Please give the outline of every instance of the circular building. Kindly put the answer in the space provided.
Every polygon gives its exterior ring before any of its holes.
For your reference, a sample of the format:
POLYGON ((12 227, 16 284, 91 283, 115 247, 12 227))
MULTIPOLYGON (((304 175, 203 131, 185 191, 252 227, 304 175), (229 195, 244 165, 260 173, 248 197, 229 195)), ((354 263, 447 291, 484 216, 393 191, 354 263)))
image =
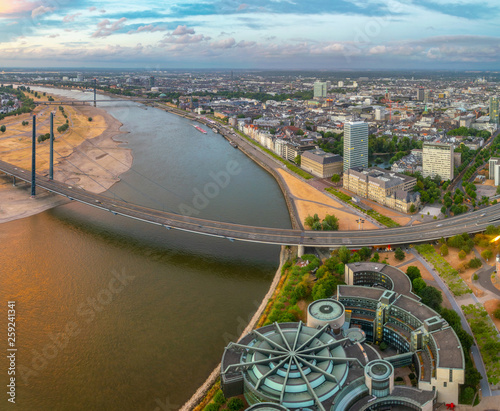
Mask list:
POLYGON ((330 299, 320 299, 322 300, 317 300, 309 304, 307 312, 307 326, 314 328, 322 327, 328 324, 334 331, 338 332, 344 323, 345 321, 345 309, 342 303, 336 300, 330 299))
POLYGON ((365 366, 365 384, 368 388, 369 394, 380 398, 388 396, 391 394, 394 388, 394 368, 392 364, 385 360, 378 359, 370 362, 365 366))
POLYGON ((320 329, 311 328, 299 323, 276 323, 253 331, 236 343, 230 343, 224 353, 221 365, 221 376, 222 388, 226 397, 244 394, 249 404, 264 402, 278 403, 285 407, 292 409, 315 407, 332 397, 342 388, 348 376, 349 362, 342 344, 344 339, 336 339, 326 332, 327 326, 320 329))

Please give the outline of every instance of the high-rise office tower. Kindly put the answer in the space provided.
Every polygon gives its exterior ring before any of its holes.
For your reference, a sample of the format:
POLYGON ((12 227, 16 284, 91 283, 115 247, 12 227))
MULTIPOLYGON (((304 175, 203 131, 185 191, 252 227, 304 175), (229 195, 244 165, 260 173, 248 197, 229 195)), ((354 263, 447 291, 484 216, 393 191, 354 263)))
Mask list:
POLYGON ((494 96, 491 96, 489 100, 489 109, 490 123, 498 124, 499 122, 499 101, 498 97, 494 96))
POLYGON ((345 172, 349 169, 358 166, 368 168, 368 140, 369 128, 367 123, 363 122, 346 122, 344 125, 344 156, 343 171, 345 172))
POLYGON ((314 90, 313 88, 314 94, 314 98, 325 98, 327 95, 327 84, 326 82, 322 82, 316 81, 314 84, 314 90))
POLYGON ((417 100, 420 101, 424 101, 424 97, 425 93, 424 89, 420 88, 418 89, 417 90, 417 100))

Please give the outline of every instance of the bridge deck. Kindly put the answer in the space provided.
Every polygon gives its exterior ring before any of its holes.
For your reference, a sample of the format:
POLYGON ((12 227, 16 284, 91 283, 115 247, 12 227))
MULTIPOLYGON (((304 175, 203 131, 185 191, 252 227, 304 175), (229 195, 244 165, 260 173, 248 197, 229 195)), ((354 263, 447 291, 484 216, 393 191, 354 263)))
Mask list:
MULTIPOLYGON (((302 231, 298 230, 250 226, 191 217, 144 207, 123 201, 112 199, 101 194, 96 194, 56 181, 51 180, 44 176, 36 175, 36 182, 37 186, 46 190, 112 213, 157 225, 189 232, 234 240, 279 245, 296 245, 330 247, 338 247, 344 244, 350 248, 358 248, 365 246, 388 244, 392 245, 425 242, 465 232, 473 233, 484 231, 487 226, 500 223, 500 203, 483 210, 472 213, 468 213, 452 218, 425 224, 421 224, 411 227, 402 227, 387 229, 356 231, 302 231)), ((2 161, 0 161, 0 171, 31 184, 31 172, 2 161)))

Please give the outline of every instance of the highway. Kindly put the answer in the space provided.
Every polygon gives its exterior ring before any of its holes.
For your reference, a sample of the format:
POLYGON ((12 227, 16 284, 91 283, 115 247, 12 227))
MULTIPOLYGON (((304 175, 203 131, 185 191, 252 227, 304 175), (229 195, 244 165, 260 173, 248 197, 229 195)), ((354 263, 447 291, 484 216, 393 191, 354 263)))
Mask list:
MULTIPOLYGON (((90 193, 84 190, 61 182, 50 180, 46 176, 36 175, 36 183, 38 187, 114 214, 165 227, 167 229, 177 229, 183 231, 223 238, 232 241, 237 240, 257 243, 281 245, 296 245, 326 247, 338 247, 344 245, 350 248, 358 248, 363 246, 384 245, 395 245, 425 242, 466 232, 473 233, 484 231, 487 226, 500 224, 500 203, 479 211, 466 213, 459 216, 424 224, 417 224, 411 227, 402 227, 373 230, 339 231, 330 232, 326 231, 307 231, 250 226, 190 217, 175 213, 161 211, 110 198, 103 195, 90 193)), ((0 160, 0 171, 26 182, 31 183, 31 171, 25 170, 0 160)))

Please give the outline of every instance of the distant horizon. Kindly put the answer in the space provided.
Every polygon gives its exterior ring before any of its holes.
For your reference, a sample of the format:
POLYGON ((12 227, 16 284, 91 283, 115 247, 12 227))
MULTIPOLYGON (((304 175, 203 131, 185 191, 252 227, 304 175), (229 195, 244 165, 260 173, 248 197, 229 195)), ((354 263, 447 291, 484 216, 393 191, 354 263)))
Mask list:
POLYGON ((143 0, 139 3, 125 0, 59 0, 51 2, 40 0, 16 0, 0 6, 0 53, 4 67, 54 67, 76 68, 84 66, 146 69, 153 70, 163 66, 172 69, 207 69, 324 70, 383 70, 388 67, 398 70, 500 70, 500 27, 497 23, 500 12, 496 0, 404 0, 311 0, 306 3, 293 0, 254 0, 251 5, 239 0, 180 0, 160 3, 152 0, 143 0))
POLYGON ((30 67, 16 66, 14 67, 0 66, 0 71, 13 70, 24 70, 29 72, 46 71, 69 71, 73 72, 96 71, 139 71, 150 72, 173 71, 222 71, 229 72, 233 71, 237 72, 254 71, 272 72, 276 71, 293 73, 298 72, 323 73, 355 73, 359 72, 364 73, 396 72, 403 73, 437 73, 442 72, 451 73, 455 72, 468 74, 481 73, 500 74, 500 69, 432 69, 388 68, 366 69, 361 68, 343 69, 326 69, 274 68, 242 68, 220 67, 207 68, 201 67, 196 68, 190 67, 160 67, 155 69, 135 67, 114 67, 110 66, 94 67, 64 67, 48 66, 30 67))

